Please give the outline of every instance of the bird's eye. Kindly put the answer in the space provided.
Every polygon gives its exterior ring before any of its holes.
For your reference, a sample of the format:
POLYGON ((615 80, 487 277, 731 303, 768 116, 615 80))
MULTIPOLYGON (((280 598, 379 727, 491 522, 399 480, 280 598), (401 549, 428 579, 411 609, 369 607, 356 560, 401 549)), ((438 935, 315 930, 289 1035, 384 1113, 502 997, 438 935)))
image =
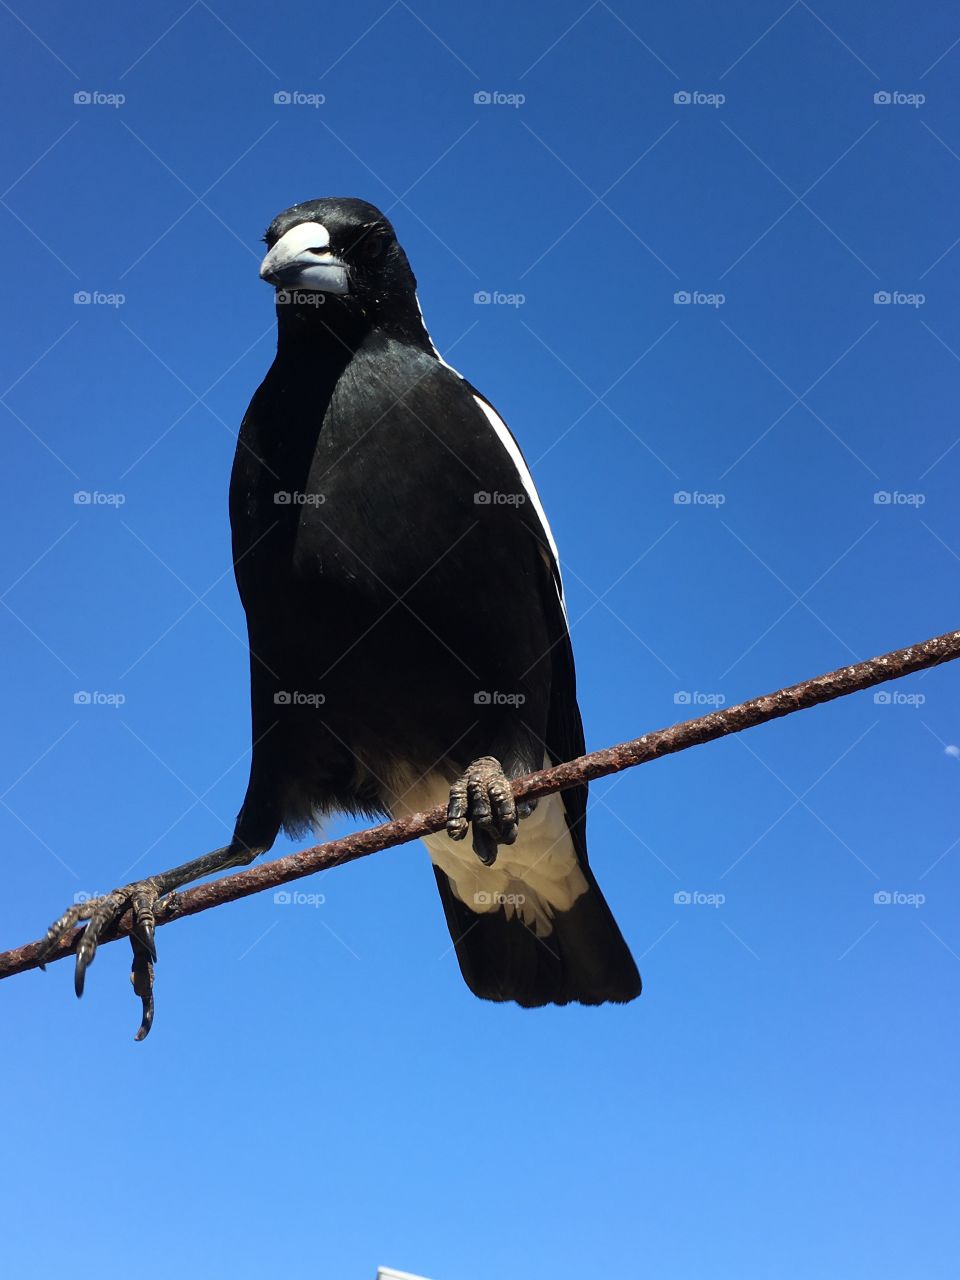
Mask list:
POLYGON ((386 244, 386 238, 382 233, 374 231, 365 236, 358 248, 359 255, 365 262, 372 262, 379 258, 386 244))

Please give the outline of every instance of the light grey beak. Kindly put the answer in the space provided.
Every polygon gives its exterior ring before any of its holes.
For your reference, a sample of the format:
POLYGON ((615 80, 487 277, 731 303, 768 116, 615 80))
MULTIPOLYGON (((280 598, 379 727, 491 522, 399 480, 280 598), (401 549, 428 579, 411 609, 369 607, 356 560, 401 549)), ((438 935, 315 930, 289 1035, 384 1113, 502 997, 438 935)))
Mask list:
POLYGON ((274 287, 345 295, 349 289, 349 268, 329 249, 329 231, 319 223, 303 222, 288 230, 268 252, 261 263, 260 278, 274 287))

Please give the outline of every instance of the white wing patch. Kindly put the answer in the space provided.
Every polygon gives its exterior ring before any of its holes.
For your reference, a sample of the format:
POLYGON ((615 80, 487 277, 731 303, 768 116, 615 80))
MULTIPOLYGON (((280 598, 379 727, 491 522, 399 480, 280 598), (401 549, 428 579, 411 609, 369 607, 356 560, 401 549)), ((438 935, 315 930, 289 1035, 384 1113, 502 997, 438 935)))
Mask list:
MULTIPOLYGON (((532 477, 517 444, 507 426, 492 407, 480 395, 474 395, 475 401, 496 433, 514 465, 526 496, 538 518, 553 559, 552 569, 554 573, 558 594, 565 619, 567 615, 558 549, 532 477)), ((419 296, 415 297, 422 325, 433 354, 439 362, 464 382, 463 375, 440 355, 427 329, 419 296)))
POLYGON ((515 440, 503 421, 492 407, 479 396, 473 396, 476 402, 495 431, 516 469, 527 498, 539 520, 553 559, 561 604, 566 615, 563 587, 559 564, 559 553, 532 477, 515 440))

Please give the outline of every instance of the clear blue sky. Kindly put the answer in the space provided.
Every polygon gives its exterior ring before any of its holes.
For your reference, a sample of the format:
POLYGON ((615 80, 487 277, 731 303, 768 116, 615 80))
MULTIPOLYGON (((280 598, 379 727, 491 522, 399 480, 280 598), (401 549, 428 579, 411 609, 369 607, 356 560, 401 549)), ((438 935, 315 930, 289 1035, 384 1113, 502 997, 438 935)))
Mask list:
MULTIPOLYGON (((949 5, 765 3, 395 3, 77 5, 15 2, 1 6, 4 259, 2 597, 5 726, 0 763, 3 946, 33 939, 78 892, 100 892, 223 843, 247 781, 247 658, 230 563, 226 492, 237 424, 273 353, 273 296, 256 278, 262 229, 291 202, 327 194, 362 196, 389 211, 413 264, 436 345, 497 405, 524 445, 562 552, 589 747, 600 747, 682 718, 709 698, 733 701, 958 626, 960 17, 949 5)), ((627 1008, 518 1010, 472 999, 458 973, 424 850, 411 845, 299 885, 322 905, 277 905, 266 894, 161 931, 154 1034, 138 1046, 126 946, 104 948, 77 1003, 66 964, 2 984, 8 1185, 1 1214, 10 1276, 135 1257, 139 1275, 371 1277, 378 1261, 443 1280, 512 1277, 956 1276, 957 1002, 960 966, 957 670, 905 680, 885 705, 866 693, 594 786, 591 859, 644 972, 645 995, 627 1008)))

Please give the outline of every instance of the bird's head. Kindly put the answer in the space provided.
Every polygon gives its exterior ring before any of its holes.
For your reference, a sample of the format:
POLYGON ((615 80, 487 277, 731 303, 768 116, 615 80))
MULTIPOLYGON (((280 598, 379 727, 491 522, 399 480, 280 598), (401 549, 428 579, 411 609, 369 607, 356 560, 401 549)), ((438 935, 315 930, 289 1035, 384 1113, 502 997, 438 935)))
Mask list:
POLYGON ((416 306, 416 282, 390 221, 374 206, 355 198, 323 198, 296 204, 275 217, 264 237, 268 250, 260 266, 260 278, 283 292, 279 297, 302 295, 305 310, 329 303, 375 322, 405 315, 416 306))

